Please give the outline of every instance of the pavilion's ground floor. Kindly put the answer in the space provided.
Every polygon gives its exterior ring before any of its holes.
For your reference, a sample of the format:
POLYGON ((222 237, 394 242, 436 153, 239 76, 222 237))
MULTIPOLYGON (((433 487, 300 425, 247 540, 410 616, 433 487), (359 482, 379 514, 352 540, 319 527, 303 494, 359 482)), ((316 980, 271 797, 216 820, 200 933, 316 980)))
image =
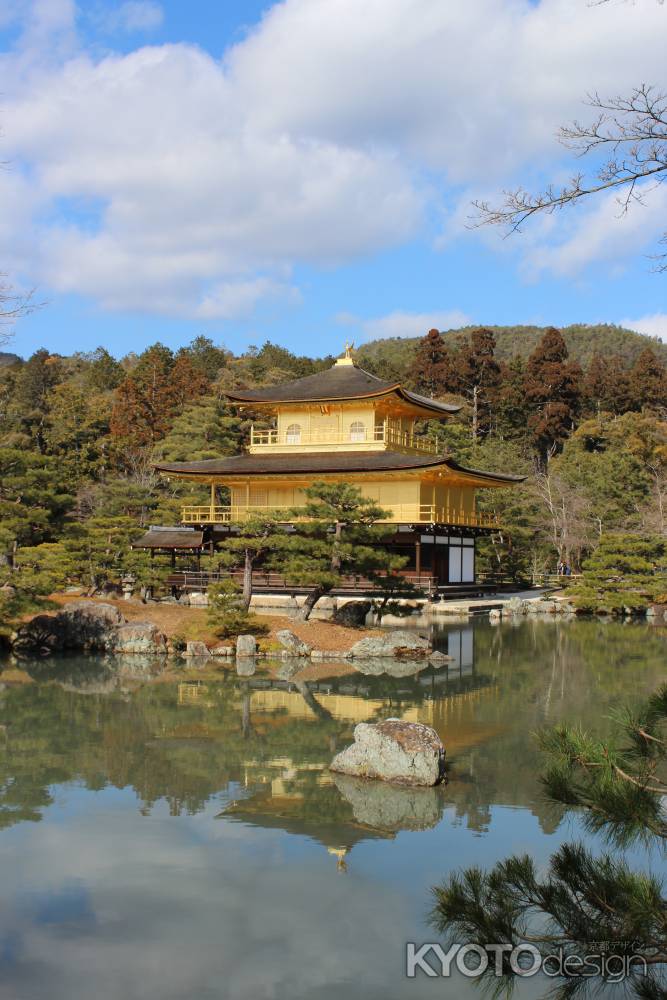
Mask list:
MULTIPOLYGON (((455 526, 443 524, 398 524, 382 545, 384 550, 403 557, 407 561, 400 574, 428 597, 467 596, 486 593, 494 589, 492 585, 478 578, 476 562, 477 539, 488 532, 489 528, 455 526)), ((242 569, 213 573, 202 565, 202 556, 224 551, 226 540, 238 530, 227 524, 201 524, 176 528, 154 527, 141 539, 134 543, 135 548, 150 549, 153 558, 167 559, 172 567, 167 583, 176 591, 200 591, 222 578, 232 576, 242 582, 242 569)), ((254 567, 253 588, 256 593, 288 592, 298 594, 301 589, 259 563, 254 567)), ((373 582, 361 576, 343 576, 335 592, 342 594, 370 593, 373 589, 373 582)))

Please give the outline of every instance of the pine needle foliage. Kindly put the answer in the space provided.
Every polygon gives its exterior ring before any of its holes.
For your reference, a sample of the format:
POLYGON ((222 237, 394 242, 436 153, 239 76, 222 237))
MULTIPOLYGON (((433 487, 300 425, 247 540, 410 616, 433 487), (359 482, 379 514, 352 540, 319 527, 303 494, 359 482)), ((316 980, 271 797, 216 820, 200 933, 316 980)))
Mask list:
MULTIPOLYGON (((667 789, 667 684, 636 710, 623 709, 615 714, 615 740, 604 742, 577 728, 560 726, 542 732, 537 738, 548 763, 542 781, 549 799, 579 813, 588 832, 603 834, 612 849, 597 856, 582 843, 565 844, 551 857, 547 870, 542 874, 528 855, 509 857, 486 872, 474 867, 451 875, 445 883, 433 889, 432 925, 450 942, 467 940, 481 945, 498 943, 534 945, 544 958, 557 948, 583 961, 587 955, 620 956, 629 963, 630 974, 624 985, 628 994, 642 999, 667 996, 665 972, 667 965, 667 902, 662 881, 650 873, 631 869, 622 850, 633 844, 663 850, 667 840, 667 825, 663 805, 667 789)), ((490 961, 482 982, 495 996, 512 991, 518 975, 509 964, 509 953, 503 954, 502 977, 495 978, 495 953, 487 948, 490 961)), ((556 982, 552 995, 566 999, 606 985, 604 974, 592 979, 574 973, 556 982)))

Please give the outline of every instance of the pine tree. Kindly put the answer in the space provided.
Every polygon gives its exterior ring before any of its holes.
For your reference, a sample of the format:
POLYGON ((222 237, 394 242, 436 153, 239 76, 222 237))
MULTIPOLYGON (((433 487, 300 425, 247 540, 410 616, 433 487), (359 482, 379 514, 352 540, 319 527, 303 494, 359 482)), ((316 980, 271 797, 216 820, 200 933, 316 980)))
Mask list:
POLYGON ((19 545, 33 545, 46 541, 53 541, 62 530, 66 516, 74 505, 74 498, 69 491, 67 473, 55 459, 24 450, 0 448, 0 563, 12 564, 13 555, 19 545))
POLYGON ((210 382, 214 381, 221 369, 225 368, 228 363, 228 353, 222 348, 216 347, 211 339, 199 334, 186 348, 181 348, 177 355, 177 359, 181 354, 185 354, 196 369, 202 375, 210 382))
POLYGON ((435 903, 430 922, 451 942, 458 940, 478 944, 490 958, 484 980, 497 996, 503 990, 510 992, 521 971, 510 963, 510 948, 528 942, 544 958, 557 952, 570 957, 561 984, 548 995, 570 998, 586 987, 600 987, 618 973, 620 956, 630 972, 623 985, 638 998, 665 998, 664 970, 667 965, 667 905, 661 881, 645 871, 633 871, 620 851, 634 844, 647 847, 667 844, 667 828, 663 805, 667 790, 666 760, 667 685, 635 712, 625 710, 616 715, 617 739, 604 743, 574 727, 560 726, 540 734, 540 744, 549 764, 542 780, 550 799, 569 809, 579 811, 589 832, 606 834, 616 851, 595 856, 581 844, 565 844, 553 855, 546 871, 540 870, 529 856, 513 856, 486 872, 475 867, 456 874, 433 890, 435 903), (583 965, 589 956, 601 956, 600 969, 609 971, 592 979, 593 965, 583 965), (504 953, 497 952, 494 945, 510 945, 504 953), (493 976, 499 959, 502 977, 493 976))
POLYGON ((117 388, 123 380, 124 376, 123 368, 104 347, 100 346, 86 358, 88 364, 85 374, 85 379, 89 387, 95 390, 108 391, 117 388))
POLYGON ((213 459, 221 456, 239 454, 246 430, 246 421, 236 416, 224 402, 209 395, 189 403, 174 420, 171 428, 163 440, 156 445, 156 455, 163 461, 183 461, 213 459))
POLYGON ((380 545, 386 537, 386 529, 375 525, 385 514, 376 502, 363 496, 358 488, 342 483, 331 484, 316 482, 305 490, 307 504, 293 511, 297 530, 289 539, 276 564, 290 584, 310 588, 299 617, 303 620, 307 620, 319 599, 331 591, 345 574, 358 574, 365 577, 392 569, 396 563, 395 558, 380 545))
POLYGON ((106 470, 109 446, 109 425, 111 413, 111 394, 92 390, 84 382, 69 380, 56 385, 50 392, 48 398, 48 418, 43 432, 45 449, 48 454, 56 456, 74 487, 82 481, 98 478, 106 470))
POLYGON ((242 605, 245 611, 249 611, 253 590, 253 570, 258 561, 272 555, 276 561, 290 546, 290 539, 285 529, 286 514, 277 510, 269 510, 263 513, 254 513, 247 517, 239 526, 237 533, 226 538, 220 558, 221 564, 234 568, 240 564, 243 566, 243 578, 242 605))
POLYGON ((62 367, 60 359, 44 349, 39 349, 19 369, 16 376, 8 417, 14 431, 19 430, 25 434, 29 444, 41 453, 46 451, 45 431, 48 421, 48 398, 50 392, 62 378, 62 367))
POLYGON ((209 586, 207 590, 208 600, 207 619, 210 626, 219 638, 231 638, 243 633, 249 633, 260 634, 268 631, 268 627, 251 614, 245 606, 239 586, 231 578, 209 586))
POLYGON ((659 596, 667 593, 667 540, 663 537, 645 537, 620 533, 603 535, 597 548, 583 563, 582 580, 571 588, 572 599, 578 607, 591 611, 603 610, 621 613, 626 607, 635 610, 643 610, 659 596))
POLYGON ((82 524, 71 525, 63 541, 72 578, 86 587, 88 594, 92 596, 108 586, 118 586, 123 576, 130 572, 136 561, 130 545, 137 535, 137 523, 133 518, 116 516, 110 517, 95 516, 82 524))

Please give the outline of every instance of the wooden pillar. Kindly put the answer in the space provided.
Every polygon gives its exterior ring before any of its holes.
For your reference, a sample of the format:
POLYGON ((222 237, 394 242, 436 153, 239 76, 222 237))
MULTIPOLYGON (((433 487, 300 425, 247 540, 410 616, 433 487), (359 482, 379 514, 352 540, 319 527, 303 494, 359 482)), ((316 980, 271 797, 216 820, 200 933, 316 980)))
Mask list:
POLYGON ((210 487, 210 521, 213 522, 215 521, 215 504, 216 496, 215 491, 216 487, 214 482, 211 482, 210 487))
POLYGON ((175 563, 176 554, 175 549, 171 548, 171 565, 172 569, 175 569, 176 561, 175 563))
POLYGON ((415 547, 415 560, 416 574, 418 578, 421 574, 421 540, 419 536, 416 536, 415 547))

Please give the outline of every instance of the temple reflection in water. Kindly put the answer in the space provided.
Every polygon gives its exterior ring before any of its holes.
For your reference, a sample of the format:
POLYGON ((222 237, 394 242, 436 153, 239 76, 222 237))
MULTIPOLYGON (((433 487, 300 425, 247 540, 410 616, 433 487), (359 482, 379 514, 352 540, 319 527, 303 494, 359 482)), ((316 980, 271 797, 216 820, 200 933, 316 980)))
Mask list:
MULTIPOLYGON (((492 828, 496 806, 528 809, 547 833, 560 821, 543 800, 531 734, 546 722, 567 718, 600 728, 625 683, 619 666, 635 647, 630 628, 579 622, 575 630, 555 623, 525 621, 512 629, 493 629, 485 623, 445 627, 436 636, 437 645, 456 659, 437 669, 423 662, 387 661, 313 663, 309 661, 260 661, 248 676, 212 664, 206 675, 162 671, 164 665, 136 657, 114 664, 102 657, 27 662, 28 674, 6 668, 0 676, 0 827, 39 820, 54 802, 54 789, 73 781, 93 791, 109 787, 134 789, 142 813, 148 815, 165 802, 172 816, 191 815, 211 809, 220 822, 283 830, 321 844, 342 868, 351 849, 364 840, 391 840, 401 831, 462 824, 479 835, 492 828), (327 767, 335 752, 351 741, 355 723, 393 717, 432 724, 446 743, 449 783, 436 789, 408 789, 331 775, 327 767)), ((664 649, 657 639, 645 638, 636 687, 648 689, 661 679, 664 649)))

